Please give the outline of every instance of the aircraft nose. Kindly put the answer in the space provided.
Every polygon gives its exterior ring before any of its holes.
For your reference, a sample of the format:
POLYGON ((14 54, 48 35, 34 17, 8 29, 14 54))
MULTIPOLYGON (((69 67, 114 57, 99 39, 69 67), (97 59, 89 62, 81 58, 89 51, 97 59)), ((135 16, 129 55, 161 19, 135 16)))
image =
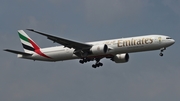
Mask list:
POLYGON ((175 42, 175 40, 173 38, 171 41, 171 44, 174 44, 175 42))
POLYGON ((175 42, 174 38, 172 41, 173 45, 175 42))

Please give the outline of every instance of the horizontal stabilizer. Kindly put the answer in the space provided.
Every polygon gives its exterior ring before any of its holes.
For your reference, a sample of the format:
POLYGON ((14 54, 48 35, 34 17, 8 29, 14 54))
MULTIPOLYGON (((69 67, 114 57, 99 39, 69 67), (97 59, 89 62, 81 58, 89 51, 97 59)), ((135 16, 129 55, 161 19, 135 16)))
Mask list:
POLYGON ((23 52, 17 51, 16 50, 4 49, 4 51, 11 52, 12 53, 19 54, 27 56, 31 56, 33 54, 23 52))

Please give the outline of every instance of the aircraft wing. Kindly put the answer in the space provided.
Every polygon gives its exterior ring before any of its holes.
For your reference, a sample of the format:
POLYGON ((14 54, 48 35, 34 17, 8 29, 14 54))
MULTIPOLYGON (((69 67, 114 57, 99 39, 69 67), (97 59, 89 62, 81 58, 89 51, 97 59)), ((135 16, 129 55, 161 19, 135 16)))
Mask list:
POLYGON ((80 50, 89 49, 93 46, 92 45, 83 43, 81 42, 74 41, 67 39, 59 37, 53 35, 47 34, 37 31, 36 31, 32 29, 28 29, 26 30, 31 31, 42 35, 45 36, 49 39, 53 41, 54 42, 58 43, 65 46, 66 47, 70 48, 74 48, 76 50, 80 50))

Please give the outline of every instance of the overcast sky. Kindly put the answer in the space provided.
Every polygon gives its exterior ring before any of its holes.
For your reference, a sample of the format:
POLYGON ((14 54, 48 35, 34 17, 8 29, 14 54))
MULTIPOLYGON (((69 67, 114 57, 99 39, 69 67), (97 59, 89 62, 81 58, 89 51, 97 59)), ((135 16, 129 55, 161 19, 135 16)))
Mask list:
POLYGON ((0 51, 0 101, 80 101, 180 101, 180 49, 179 45, 180 31, 180 0, 0 0, 0 51), (41 47, 46 47, 59 45, 53 43, 44 37, 24 30, 28 28, 31 28, 59 36, 83 42, 125 37, 141 35, 156 34, 161 34, 170 36, 177 41, 176 43, 165 51, 163 57, 158 56, 160 52, 159 50, 151 52, 133 53, 130 54, 130 62, 122 64, 117 64, 109 60, 103 59, 104 66, 96 69, 94 69, 90 66, 95 62, 91 62, 83 65, 78 62, 80 60, 74 60, 52 63, 18 59, 16 55, 2 51, 7 48, 23 51, 17 32, 17 30, 22 29, 41 47))

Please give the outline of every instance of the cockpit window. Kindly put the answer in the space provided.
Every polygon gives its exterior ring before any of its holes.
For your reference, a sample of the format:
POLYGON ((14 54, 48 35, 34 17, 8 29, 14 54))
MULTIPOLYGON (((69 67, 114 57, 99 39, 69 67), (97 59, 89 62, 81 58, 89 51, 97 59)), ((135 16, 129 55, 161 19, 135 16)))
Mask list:
POLYGON ((166 39, 173 39, 170 37, 166 37, 166 39))

